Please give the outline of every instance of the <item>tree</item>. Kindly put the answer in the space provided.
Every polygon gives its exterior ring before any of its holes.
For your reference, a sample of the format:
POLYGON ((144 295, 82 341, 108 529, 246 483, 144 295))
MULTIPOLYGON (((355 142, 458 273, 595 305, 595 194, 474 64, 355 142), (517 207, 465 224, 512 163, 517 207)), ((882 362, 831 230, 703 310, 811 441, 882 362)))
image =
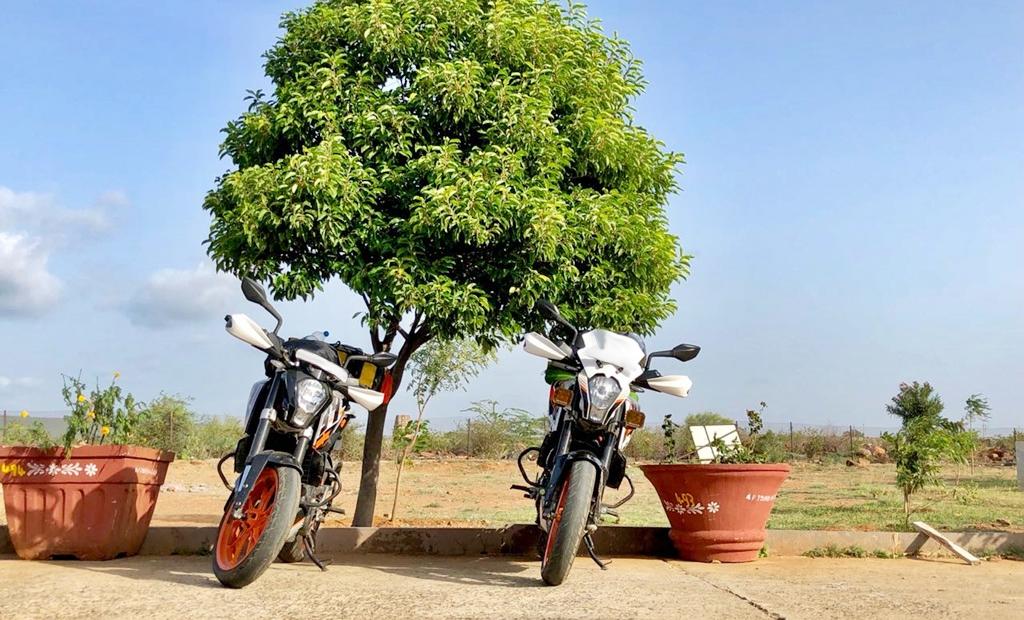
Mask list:
MULTIPOLYGON (((374 351, 397 350, 391 378, 397 390, 412 353, 434 337, 447 341, 467 337, 491 347, 543 324, 533 305, 543 296, 554 301, 575 324, 648 334, 675 309, 669 287, 687 274, 689 260, 669 230, 663 206, 676 187, 675 168, 683 160, 633 122, 631 103, 645 86, 640 67, 624 41, 604 34, 579 5, 543 0, 325 0, 282 17, 283 36, 266 55, 265 71, 273 83, 273 95, 250 91, 248 110, 226 126, 221 152, 234 163, 204 199, 212 219, 207 249, 220 270, 268 281, 276 298, 307 299, 335 277, 361 296, 366 306, 363 318, 374 351)), ((355 526, 372 524, 386 405, 369 414, 355 526)))
POLYGON ((985 397, 981 394, 973 394, 965 400, 965 411, 964 420, 972 437, 970 445, 970 459, 971 473, 974 474, 975 458, 974 459, 978 444, 978 435, 974 430, 974 426, 975 422, 980 420, 983 424, 989 420, 990 416, 990 407, 985 397))
POLYGON ((939 417, 944 409, 942 401, 928 382, 922 383, 915 381, 911 383, 900 383, 898 394, 891 399, 891 404, 887 406, 887 412, 902 419, 904 425, 911 420, 922 417, 939 417))
POLYGON ((393 503, 390 515, 391 521, 395 519, 403 469, 410 450, 418 446, 418 440, 425 427, 423 416, 428 402, 439 393, 454 391, 461 388, 496 358, 494 351, 485 349, 472 340, 464 339, 448 341, 431 340, 413 354, 408 368, 411 379, 409 387, 416 399, 418 415, 411 429, 396 429, 396 436, 404 435, 396 446, 401 451, 398 460, 393 503))
POLYGON ((959 464, 964 463, 973 444, 973 434, 965 432, 962 423, 951 421, 942 416, 943 404, 929 383, 921 384, 915 381, 911 384, 903 383, 887 408, 888 412, 902 418, 902 427, 896 434, 884 433, 881 437, 890 444, 890 452, 897 469, 896 483, 902 493, 905 523, 909 524, 911 512, 911 496, 927 486, 940 483, 939 475, 942 459, 949 459, 959 464))
POLYGON ((967 424, 969 429, 973 430, 975 421, 987 422, 991 414, 991 410, 987 400, 982 394, 973 394, 966 399, 964 420, 967 424))

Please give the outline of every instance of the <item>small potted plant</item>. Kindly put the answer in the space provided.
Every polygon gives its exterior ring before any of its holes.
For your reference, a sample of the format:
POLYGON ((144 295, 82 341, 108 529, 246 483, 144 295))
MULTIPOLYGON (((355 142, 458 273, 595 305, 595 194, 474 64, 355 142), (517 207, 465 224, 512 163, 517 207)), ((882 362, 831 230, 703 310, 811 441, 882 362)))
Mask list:
MULTIPOLYGON (((777 462, 780 455, 762 440, 761 432, 763 425, 761 415, 766 404, 762 403, 761 411, 748 410, 748 437, 745 445, 728 445, 719 437, 710 444, 716 454, 710 463, 683 463, 667 462, 655 465, 641 465, 641 469, 658 493, 670 523, 670 537, 681 559, 697 561, 745 562, 757 559, 766 538, 765 528, 777 493, 790 471, 789 465, 777 462)), ((678 426, 667 415, 664 426, 669 461, 673 460, 675 436, 678 426)))
POLYGON ((39 425, 29 435, 34 445, 0 447, 0 474, 10 537, 16 553, 23 559, 44 559, 66 555, 85 560, 100 560, 136 554, 143 543, 172 453, 130 445, 134 430, 143 415, 140 404, 117 384, 119 373, 115 373, 110 385, 87 393, 84 383, 78 378, 64 377, 63 398, 71 410, 62 444, 56 447, 39 425))

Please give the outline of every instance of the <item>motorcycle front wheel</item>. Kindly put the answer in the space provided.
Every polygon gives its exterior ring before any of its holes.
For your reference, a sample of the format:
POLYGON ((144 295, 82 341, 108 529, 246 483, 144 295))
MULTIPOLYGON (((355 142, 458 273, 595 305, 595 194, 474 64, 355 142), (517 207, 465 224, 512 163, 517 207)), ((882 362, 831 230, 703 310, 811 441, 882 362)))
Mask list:
POLYGON ((569 574, 583 537, 590 514, 597 472, 593 464, 583 461, 575 461, 562 483, 557 506, 551 520, 542 560, 541 575, 545 584, 555 586, 561 584, 569 574))
POLYGON ((255 581, 269 566, 281 551, 298 511, 301 484, 300 473, 293 468, 268 465, 257 478, 243 508, 241 518, 234 517, 229 503, 221 522, 214 551, 213 566, 216 577, 223 585, 232 588, 241 588, 255 581))

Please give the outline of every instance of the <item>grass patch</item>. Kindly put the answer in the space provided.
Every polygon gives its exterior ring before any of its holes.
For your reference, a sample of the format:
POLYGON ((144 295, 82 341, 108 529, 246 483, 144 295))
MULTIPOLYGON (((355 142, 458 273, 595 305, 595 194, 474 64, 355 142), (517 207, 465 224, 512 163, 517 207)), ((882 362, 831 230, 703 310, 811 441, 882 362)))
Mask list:
POLYGON ((853 545, 845 547, 840 547, 834 544, 830 544, 823 547, 816 547, 801 554, 806 557, 817 558, 863 558, 868 556, 868 552, 859 546, 853 545))

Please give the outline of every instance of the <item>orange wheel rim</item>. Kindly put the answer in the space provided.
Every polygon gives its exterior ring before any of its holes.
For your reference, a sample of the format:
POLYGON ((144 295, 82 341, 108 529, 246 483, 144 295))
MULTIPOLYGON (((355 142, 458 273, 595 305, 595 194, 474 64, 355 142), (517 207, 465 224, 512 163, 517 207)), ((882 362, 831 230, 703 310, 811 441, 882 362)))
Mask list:
POLYGON ((226 510, 220 525, 216 547, 216 560, 221 569, 230 570, 242 563, 253 551, 267 527, 275 504, 278 485, 278 477, 276 469, 269 467, 262 471, 253 486, 252 490, 243 506, 241 519, 233 517, 231 505, 226 510))
POLYGON ((554 543, 563 515, 567 498, 569 486, 569 475, 567 475, 563 483, 560 493, 558 502, 550 524, 542 563, 546 564, 551 553, 554 543))

